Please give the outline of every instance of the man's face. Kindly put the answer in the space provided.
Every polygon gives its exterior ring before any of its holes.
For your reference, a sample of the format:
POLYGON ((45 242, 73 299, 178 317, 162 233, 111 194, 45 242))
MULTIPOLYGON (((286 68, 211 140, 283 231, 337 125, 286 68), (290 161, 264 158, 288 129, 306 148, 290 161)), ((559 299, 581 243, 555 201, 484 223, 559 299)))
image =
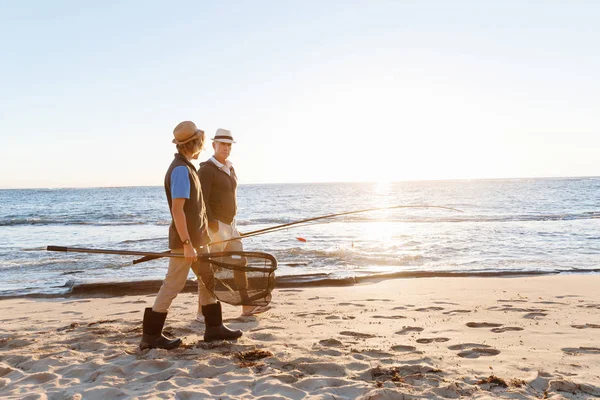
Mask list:
POLYGON ((213 141, 213 147, 215 151, 215 156, 220 159, 225 160, 229 157, 231 151, 232 145, 231 143, 227 143, 219 142, 215 141, 214 143, 213 141))

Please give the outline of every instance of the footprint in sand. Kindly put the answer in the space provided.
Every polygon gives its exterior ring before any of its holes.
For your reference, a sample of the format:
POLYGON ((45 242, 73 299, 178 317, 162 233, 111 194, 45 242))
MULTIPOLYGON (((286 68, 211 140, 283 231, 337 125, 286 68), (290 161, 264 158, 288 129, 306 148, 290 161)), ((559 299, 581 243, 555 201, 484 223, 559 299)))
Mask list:
POLYGON ((424 328, 418 327, 407 326, 402 328, 402 330, 395 332, 395 334, 403 335, 408 334, 414 332, 421 332, 425 329, 424 328))
POLYGON ((65 304, 69 304, 84 303, 88 303, 92 301, 90 300, 71 300, 73 301, 69 301, 62 303, 65 304))
POLYGON ((343 343, 342 342, 338 340, 333 338, 328 338, 330 339, 324 339, 319 341, 319 344, 323 346, 332 347, 339 347, 343 345, 343 343))
POLYGON ((361 353, 359 354, 373 358, 389 358, 394 356, 395 355, 381 350, 364 350, 359 352, 361 353))
POLYGON ((31 384, 35 385, 45 383, 54 380, 58 380, 58 375, 53 373, 45 372, 38 372, 27 376, 20 380, 15 382, 21 385, 31 384))
POLYGON ((283 330, 287 328, 276 326, 264 326, 266 327, 261 327, 255 328, 250 330, 250 332, 256 332, 266 330, 283 330))
POLYGON ((469 322, 465 325, 471 328, 495 328, 500 327, 503 325, 498 323, 477 322, 469 322))
POLYGON ((460 304, 456 303, 445 301, 435 301, 432 303, 437 304, 455 305, 459 305, 460 304))
POLYGON ((473 311, 469 310, 465 310, 459 309, 457 310, 452 310, 444 312, 443 314, 447 315, 451 315, 463 313, 469 313, 473 311))
POLYGON ((35 342, 23 339, 8 339, 0 340, 0 348, 8 348, 13 349, 26 347, 35 342))
POLYGON ((119 315, 132 314, 139 313, 139 310, 134 310, 132 311, 126 311, 115 313, 109 314, 110 316, 119 315))
POLYGON ((366 301, 381 301, 388 302, 393 300, 387 299, 366 299, 366 301))
POLYGON ((101 320, 93 322, 88 323, 88 325, 86 326, 90 327, 96 325, 104 324, 106 323, 110 323, 119 322, 119 320, 114 320, 116 319, 111 320, 107 319, 105 320, 101 320))
POLYGON ((144 300, 137 300, 133 301, 127 301, 117 302, 114 304, 139 304, 146 303, 146 301, 144 300))
POLYGON ((600 348, 590 347, 581 347, 577 348, 562 348, 562 351, 570 355, 591 354, 600 354, 600 348))
POLYGON ((404 345, 396 345, 391 347, 391 349, 394 351, 403 352, 407 352, 416 351, 416 347, 412 346, 404 345))
POLYGON ((344 303, 338 303, 339 306, 345 306, 349 305, 359 307, 365 307, 365 305, 361 304, 346 302, 342 302, 344 303))
POLYGON ((427 338, 417 339, 416 342, 422 344, 427 344, 437 342, 446 342, 450 340, 449 338, 445 338, 441 337, 439 338, 427 338))
POLYGON ((453 350, 462 350, 476 348, 490 348, 491 346, 483 344, 473 343, 461 343, 463 344, 458 344, 449 346, 448 349, 453 350))
POLYGON ((56 330, 57 332, 66 331, 70 331, 80 326, 80 324, 76 322, 74 322, 69 325, 64 327, 58 328, 56 330))
POLYGON ((296 316, 300 317, 315 316, 320 316, 329 315, 332 313, 328 312, 315 312, 311 313, 303 312, 301 313, 296 313, 296 316))
POLYGON ((491 332, 498 333, 503 333, 509 331, 521 331, 524 329, 520 327, 502 327, 500 328, 495 328, 491 329, 491 332))
POLYGON ((14 371, 16 370, 10 367, 0 367, 0 377, 2 377, 14 371))
POLYGON ((377 336, 375 335, 349 331, 343 331, 338 334, 345 336, 349 336, 359 338, 373 338, 377 336))
POLYGON ((570 325, 574 328, 579 329, 594 328, 599 329, 600 327, 600 325, 594 324, 590 324, 586 323, 585 325, 570 325))
POLYGON ((500 351, 492 348, 488 345, 475 343, 465 343, 449 346, 448 349, 453 350, 461 350, 457 355, 462 358, 478 358, 484 356, 494 356, 500 354, 500 351))
POLYGON ((266 333, 252 333, 248 335, 251 339, 259 341, 265 341, 269 342, 274 341, 277 339, 275 335, 268 333, 264 332, 266 333))
POLYGON ((579 305, 576 307, 583 308, 591 308, 600 309, 600 304, 589 304, 587 305, 579 305))
POLYGON ((383 319, 406 319, 407 317, 400 315, 386 316, 376 315, 375 315, 370 318, 383 319))
POLYGON ((458 353, 457 355, 462 358, 478 358, 484 356, 495 356, 501 353, 500 352, 500 351, 495 349, 489 348, 471 348, 473 349, 466 350, 458 353))
POLYGON ((408 308, 403 306, 402 306, 398 306, 391 309, 392 310, 405 310, 408 308))
POLYGON ((445 309, 442 307, 431 306, 429 307, 419 308, 414 311, 424 312, 435 311, 440 311, 445 309))
POLYGON ((548 310, 544 309, 534 308, 522 308, 514 307, 510 305, 504 305, 506 306, 498 307, 497 306, 489 307, 487 310, 506 312, 524 312, 533 313, 531 312, 542 313, 548 310))
POLYGON ((337 320, 341 319, 346 320, 352 320, 356 318, 357 317, 351 316, 342 316, 342 317, 335 315, 331 315, 327 317, 324 318, 327 320, 337 320))
POLYGON ((522 317, 524 318, 529 319, 534 319, 543 317, 547 316, 547 314, 542 312, 532 312, 530 313, 526 314, 522 317))
POLYGON ((511 302, 515 302, 526 303, 527 301, 528 300, 520 299, 500 299, 496 301, 498 302, 505 303, 511 302))

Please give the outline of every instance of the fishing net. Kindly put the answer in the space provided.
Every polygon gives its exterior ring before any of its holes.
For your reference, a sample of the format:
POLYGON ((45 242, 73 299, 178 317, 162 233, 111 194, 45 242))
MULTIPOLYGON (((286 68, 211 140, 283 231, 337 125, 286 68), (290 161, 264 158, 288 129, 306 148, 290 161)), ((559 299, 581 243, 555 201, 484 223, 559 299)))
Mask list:
POLYGON ((230 251, 205 254, 197 263, 203 264, 193 269, 200 272, 200 277, 206 286, 219 301, 233 305, 267 305, 271 300, 271 293, 275 285, 275 271, 277 267, 277 260, 270 254, 261 252, 230 251), (206 263, 210 264, 210 268, 206 268, 206 263))

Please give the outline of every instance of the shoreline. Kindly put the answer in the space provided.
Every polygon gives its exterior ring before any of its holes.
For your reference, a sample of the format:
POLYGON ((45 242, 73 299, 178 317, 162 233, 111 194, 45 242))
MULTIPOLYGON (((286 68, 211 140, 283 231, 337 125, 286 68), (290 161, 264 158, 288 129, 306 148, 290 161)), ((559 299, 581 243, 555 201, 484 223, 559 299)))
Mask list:
POLYGON ((150 306, 155 295, 78 299, 7 299, 0 302, 0 392, 3 398, 71 398, 75 399, 183 397, 195 399, 310 398, 361 399, 473 398, 560 399, 584 399, 600 395, 600 291, 600 274, 568 274, 503 278, 485 277, 398 279, 344 287, 277 288, 273 293, 273 309, 254 317, 240 317, 240 308, 224 305, 224 318, 228 326, 245 331, 239 341, 206 343, 201 340, 205 324, 194 321, 197 305, 196 293, 183 293, 176 298, 167 319, 166 332, 184 339, 183 346, 173 351, 136 349, 140 338, 143 307, 150 306))
MULTIPOLYGON (((275 289, 321 287, 345 287, 366 284, 374 284, 386 280, 407 279, 442 278, 471 278, 475 277, 486 278, 515 278, 531 276, 578 275, 595 275, 600 273, 600 269, 595 269, 571 271, 505 271, 475 272, 457 272, 413 271, 389 273, 341 278, 331 278, 326 274, 311 274, 276 277, 275 289)), ((65 288, 66 292, 50 293, 37 293, 19 294, 0 296, 0 301, 12 299, 43 299, 115 297, 130 295, 143 295, 157 293, 164 281, 157 279, 152 280, 115 282, 101 282, 66 285, 58 288, 65 288)), ((184 288, 181 293, 194 293, 197 289, 196 280, 188 279, 184 288)))

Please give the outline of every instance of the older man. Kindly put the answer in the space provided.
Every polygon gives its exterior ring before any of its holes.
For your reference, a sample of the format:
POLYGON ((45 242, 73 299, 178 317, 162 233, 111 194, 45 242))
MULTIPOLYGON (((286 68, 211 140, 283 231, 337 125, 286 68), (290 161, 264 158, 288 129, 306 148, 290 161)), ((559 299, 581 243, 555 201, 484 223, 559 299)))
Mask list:
MULTIPOLYGON (((199 173, 202 190, 206 205, 206 210, 208 221, 209 231, 212 241, 216 245, 211 245, 211 251, 215 252, 224 251, 243 251, 243 246, 239 237, 241 236, 237 229, 235 219, 237 212, 237 177, 232 164, 228 159, 230 155, 234 140, 230 131, 225 129, 218 129, 212 139, 213 143, 214 155, 208 160, 200 164, 199 173), (225 243, 218 243, 227 240, 225 243)), ((243 305, 242 315, 248 316, 267 311, 271 306, 263 306, 243 305)), ((243 301, 247 294, 245 290, 248 284, 244 273, 238 273, 235 277, 243 301)))

